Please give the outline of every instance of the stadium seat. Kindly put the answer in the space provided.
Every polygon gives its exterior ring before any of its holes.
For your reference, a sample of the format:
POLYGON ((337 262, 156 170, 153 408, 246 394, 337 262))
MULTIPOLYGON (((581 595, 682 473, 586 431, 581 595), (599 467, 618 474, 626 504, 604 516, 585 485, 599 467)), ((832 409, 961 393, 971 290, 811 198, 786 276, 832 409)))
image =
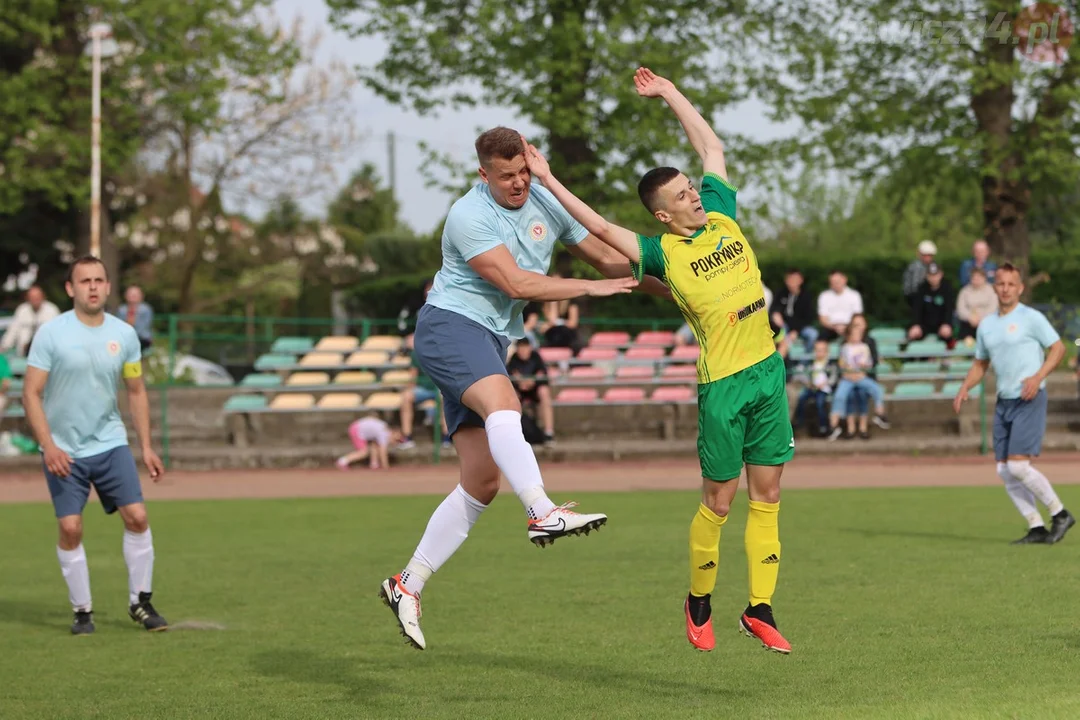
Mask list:
POLYGON ((545 363, 556 363, 570 360, 573 355, 571 348, 559 347, 541 347, 538 351, 545 363))
POLYGON ((932 355, 943 354, 946 350, 946 346, 944 342, 937 338, 931 338, 912 342, 907 345, 906 350, 909 355, 917 353, 926 353, 932 355))
POLYGON ((345 363, 350 367, 374 367, 383 366, 388 364, 388 356, 386 352, 380 351, 357 351, 350 354, 345 363))
POLYGON ((389 364, 401 367, 409 367, 412 361, 410 356, 399 354, 392 354, 389 358, 389 364))
POLYGON ((697 368, 696 364, 673 364, 665 367, 662 372, 661 377, 666 379, 669 378, 692 378, 697 376, 697 368))
POLYGON ((675 340, 675 336, 674 332, 668 331, 644 331, 639 333, 634 342, 635 346, 642 346, 668 348, 674 345, 675 340))
POLYGON ((333 384, 338 385, 372 385, 377 383, 377 378, 374 372, 368 371, 344 371, 337 374, 333 380, 333 384))
POLYGON ((947 370, 950 375, 964 375, 970 370, 973 365, 973 360, 951 360, 947 366, 947 370))
POLYGON ((604 402, 615 403, 639 403, 645 400, 645 390, 640 388, 620 387, 609 388, 604 394, 603 397, 604 402))
POLYGON ((693 401, 695 397, 694 389, 687 386, 666 386, 657 388, 651 395, 651 400, 655 402, 686 402, 693 401))
POLYGON ((315 399, 313 395, 306 393, 296 393, 294 394, 281 394, 274 397, 269 406, 270 410, 300 410, 313 408, 315 405, 315 399))
POLYGON ((9 387, 8 392, 13 393, 20 393, 24 387, 24 383, 22 377, 13 377, 9 379, 9 387))
POLYGON ((21 376, 25 375, 27 366, 27 358, 19 357, 9 357, 8 360, 9 367, 13 376, 21 376))
POLYGON ((314 349, 321 352, 336 352, 343 353, 351 351, 357 347, 359 343, 356 337, 348 336, 325 336, 319 340, 314 349))
POLYGON ((315 386, 328 385, 330 382, 330 377, 328 373, 324 372, 295 372, 288 377, 285 384, 292 387, 299 386, 315 386))
POLYGON ((664 358, 665 350, 663 347, 655 346, 633 346, 624 353, 624 358, 628 360, 659 360, 664 358))
POLYGON ((942 367, 940 363, 935 361, 916 361, 912 362, 906 362, 901 365, 900 370, 900 375, 922 375, 942 372, 942 367))
POLYGON ((577 356, 578 360, 591 362, 604 361, 613 361, 617 359, 618 355, 617 349, 610 347, 594 347, 590 346, 582 349, 577 356))
POLYGON ((273 373, 252 373, 245 376, 240 384, 243 387, 250 387, 267 388, 280 386, 282 383, 282 379, 280 375, 273 373))
POLYGON ((571 368, 567 376, 572 379, 603 379, 607 377, 608 373, 605 369, 593 366, 581 366, 571 368))
POLYGON ((329 393, 318 400, 317 407, 321 409, 359 409, 362 404, 361 396, 356 393, 329 393))
POLYGON ((621 347, 629 344, 630 340, 629 333, 620 331, 605 331, 594 333, 590 338, 588 345, 591 347, 621 347))
MULTIPOLYGON (((953 398, 960 390, 963 381, 957 380, 945 382, 942 388, 942 394, 953 398)), ((981 386, 977 385, 969 390, 969 398, 978 398, 981 394, 981 386)))
POLYGON ((25 418, 25 408, 18 404, 11 404, 6 407, 3 412, 3 417, 14 418, 25 418))
POLYGON ((390 335, 372 335, 364 339, 360 346, 361 350, 379 350, 389 352, 396 352, 400 350, 402 345, 402 338, 390 335))
POLYGON ((869 330, 869 336, 875 340, 879 345, 884 342, 891 343, 899 343, 905 340, 907 336, 907 332, 904 328, 894 327, 878 327, 869 330))
POLYGON ((267 406, 267 400, 266 396, 259 394, 247 394, 245 395, 234 395, 228 398, 223 408, 225 412, 230 413, 264 410, 267 406))
POLYGON ((325 368, 340 366, 343 361, 343 357, 342 353, 336 352, 313 351, 302 357, 298 364, 302 367, 325 368))
POLYGON ((687 345, 674 348, 669 357, 672 362, 696 362, 700 355, 700 347, 696 345, 687 345))
POLYGON ((649 379, 653 378, 655 371, 653 367, 648 365, 640 365, 636 366, 629 366, 619 367, 616 371, 615 377, 618 379, 648 378, 649 379))
POLYGON ((401 396, 399 392, 377 392, 370 395, 364 403, 364 408, 375 410, 398 410, 401 405, 401 396))
POLYGON ((589 403, 597 401, 598 397, 598 393, 596 389, 592 388, 564 388, 559 393, 556 400, 557 403, 589 403))
POLYGON ((894 396, 898 398, 917 399, 928 398, 935 394, 933 383, 927 382, 906 382, 897 384, 894 390, 894 396))
POLYGON ((894 356, 900 353, 900 345, 896 342, 887 341, 885 342, 876 342, 879 359, 894 356))
POLYGON ((314 345, 314 341, 310 338, 304 337, 294 337, 284 336, 276 339, 271 346, 270 352, 277 354, 288 354, 301 355, 306 353, 313 349, 314 345))
POLYGON ((380 380, 381 384, 386 385, 410 385, 413 381, 413 376, 410 370, 391 370, 384 373, 380 380))
POLYGON ((264 371, 290 367, 296 363, 296 356, 288 354, 265 354, 256 359, 254 366, 255 370, 260 371, 264 371))

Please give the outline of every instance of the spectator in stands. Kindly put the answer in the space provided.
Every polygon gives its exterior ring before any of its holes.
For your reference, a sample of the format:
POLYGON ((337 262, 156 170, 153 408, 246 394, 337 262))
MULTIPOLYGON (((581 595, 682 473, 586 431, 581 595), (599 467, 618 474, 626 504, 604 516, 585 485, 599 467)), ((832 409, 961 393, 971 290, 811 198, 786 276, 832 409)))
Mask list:
POLYGON ((972 248, 972 257, 964 260, 960 268, 959 277, 960 287, 964 288, 971 282, 973 270, 977 268, 982 270, 988 284, 992 290, 994 276, 997 266, 993 261, 989 260, 990 252, 989 245, 981 239, 974 242, 972 248))
POLYGON ((541 313, 543 309, 542 305, 534 302, 529 302, 523 310, 522 316, 524 331, 524 337, 528 338, 531 344, 535 347, 541 347, 539 331, 541 317, 541 313))
POLYGON ((913 322, 908 332, 908 340, 917 340, 934 335, 942 339, 950 349, 956 344, 952 324, 956 299, 956 295, 950 283, 945 279, 941 267, 934 262, 927 267, 927 276, 921 285, 913 307, 913 322))
POLYGON ((923 240, 917 247, 918 257, 909 264, 903 275, 903 292, 910 308, 914 308, 922 284, 925 280, 928 273, 928 267, 935 259, 937 251, 936 245, 931 240, 923 240))
MULTIPOLYGON (((860 313, 853 316, 850 326, 860 328, 865 342, 870 349, 872 365, 865 373, 873 380, 877 381, 877 373, 876 369, 880 361, 877 344, 874 338, 870 336, 868 322, 864 314, 860 313)), ((847 416, 858 419, 870 417, 870 395, 859 387, 854 387, 850 395, 847 407, 847 416)))
POLYGON ((821 327, 820 337, 829 341, 844 336, 853 316, 864 311, 861 293, 847 286, 847 277, 841 270, 835 269, 829 275, 830 288, 819 295, 817 302, 817 310, 821 327))
POLYGON ((8 402, 6 394, 10 388, 12 373, 7 358, 4 354, 0 354, 0 418, 2 418, 8 402))
POLYGON ((970 272, 970 282, 962 287, 957 297, 956 314, 960 321, 957 336, 959 340, 969 345, 974 344, 977 328, 982 319, 997 312, 998 308, 998 299, 993 287, 989 282, 985 271, 980 267, 973 267, 970 272))
POLYGON ((153 324, 153 311, 150 305, 144 301, 144 294, 140 287, 133 285, 128 288, 125 293, 125 303, 120 306, 116 313, 118 317, 126 322, 134 328, 138 337, 142 350, 146 351, 152 344, 153 324))
POLYGON ((544 432, 545 444, 551 443, 554 439, 554 412, 546 365, 527 338, 522 338, 517 342, 515 351, 507 363, 507 371, 523 405, 532 404, 536 409, 544 432))
POLYGON ((397 319, 397 325, 400 336, 411 337, 410 323, 410 319, 415 317, 421 307, 425 304, 427 296, 431 289, 433 284, 433 279, 430 278, 425 280, 421 287, 419 294, 411 297, 401 309, 397 319))
POLYGON ((10 324, 0 343, 0 354, 14 350, 17 356, 27 356, 34 336, 39 328, 45 323, 59 316, 60 312, 57 306, 46 299, 43 290, 35 284, 27 292, 25 301, 16 307, 10 324))
MULTIPOLYGON (((843 433, 840 423, 841 418, 847 418, 848 437, 854 436, 856 418, 847 411, 850 392, 857 388, 867 393, 874 403, 874 423, 885 430, 889 427, 884 404, 884 391, 881 385, 867 375, 873 367, 873 358, 861 323, 852 323, 847 330, 844 343, 841 347, 839 363, 841 376, 834 393, 830 421, 832 431, 828 439, 833 441, 839 438, 843 433)), ((868 418, 863 416, 858 418, 858 433, 861 438, 869 439, 868 418)))
POLYGON ((830 397, 838 378, 838 368, 836 362, 830 359, 829 346, 825 340, 817 340, 813 347, 813 358, 805 376, 797 376, 797 380, 805 383, 796 403, 794 429, 798 429, 805 421, 808 428, 816 429, 819 436, 826 436, 829 432, 830 423, 828 406, 830 397), (806 409, 811 403, 816 410, 815 426, 811 426, 806 416, 806 409))
POLYGON ((684 322, 683 324, 675 333, 674 343, 676 347, 682 346, 693 345, 697 345, 697 340, 689 324, 684 322))
POLYGON ((369 465, 372 470, 389 468, 389 457, 388 448, 390 443, 396 439, 400 440, 400 432, 391 428, 386 422, 376 416, 372 415, 356 420, 349 426, 348 433, 354 447, 354 451, 339 458, 336 462, 337 467, 342 470, 347 470, 351 464, 370 457, 369 465))
MULTIPOLYGON (((411 353, 413 336, 409 335, 405 341, 405 348, 410 352, 412 383, 402 391, 400 408, 401 430, 402 437, 398 445, 398 450, 408 450, 416 447, 413 438, 414 412, 416 406, 438 398, 438 391, 433 382, 420 368, 415 355, 411 353)), ((444 448, 449 448, 451 443, 447 431, 445 416, 441 414, 442 434, 442 443, 444 448)), ((432 424, 434 420, 434 408, 426 412, 428 424, 432 424)))
POLYGON ((815 323, 815 312, 814 299, 807 293, 803 292, 804 278, 800 270, 792 267, 786 273, 784 279, 785 287, 775 297, 769 306, 772 323, 775 327, 782 329, 790 341, 797 337, 801 339, 808 351, 814 348, 818 333, 815 323))
POLYGON ((579 322, 579 307, 575 302, 568 300, 544 302, 544 318, 540 326, 544 339, 544 344, 551 347, 565 347, 577 350, 579 342, 578 328, 579 322))

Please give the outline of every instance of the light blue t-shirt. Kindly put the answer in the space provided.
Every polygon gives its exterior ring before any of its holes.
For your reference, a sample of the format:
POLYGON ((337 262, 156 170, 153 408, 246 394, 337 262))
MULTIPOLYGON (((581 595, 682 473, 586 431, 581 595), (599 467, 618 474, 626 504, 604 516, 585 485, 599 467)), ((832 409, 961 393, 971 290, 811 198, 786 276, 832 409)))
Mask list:
MULTIPOLYGON (((998 397, 1005 399, 1020 399, 1023 380, 1036 374, 1045 361, 1045 349, 1060 340, 1060 336, 1041 312, 1023 304, 1019 304, 1006 315, 993 314, 982 319, 977 328, 975 355, 976 359, 990 361, 996 375, 998 397)), ((1044 381, 1040 387, 1046 387, 1044 381)))
POLYGON ((468 265, 469 260, 502 244, 506 245, 519 267, 542 275, 548 272, 556 240, 568 246, 579 244, 588 234, 587 230, 570 216, 551 193, 534 181, 530 184, 529 198, 521 208, 511 210, 498 205, 492 197, 486 183, 480 183, 454 203, 447 217, 442 238, 443 265, 435 277, 427 299, 428 304, 466 316, 499 335, 516 339, 524 336, 522 312, 527 300, 514 300, 485 280, 468 265))
POLYGON ((33 338, 27 365, 49 372, 44 392, 43 404, 53 441, 72 458, 90 457, 129 443, 117 404, 118 382, 126 364, 138 364, 142 358, 140 344, 133 326, 105 312, 102 326, 91 327, 82 323, 71 310, 40 326, 33 338))

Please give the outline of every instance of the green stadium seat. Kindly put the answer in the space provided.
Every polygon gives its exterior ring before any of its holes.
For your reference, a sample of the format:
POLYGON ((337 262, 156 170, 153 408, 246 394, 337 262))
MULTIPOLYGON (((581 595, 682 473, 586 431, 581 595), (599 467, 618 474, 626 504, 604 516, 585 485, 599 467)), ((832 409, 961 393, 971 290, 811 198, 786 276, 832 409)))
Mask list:
POLYGON ((296 337, 284 336, 276 339, 271 347, 270 352, 274 354, 288 354, 301 355, 306 353, 314 347, 314 342, 311 338, 303 337, 296 337))
POLYGON ((899 354, 900 352, 900 348, 899 343, 892 341, 877 341, 876 344, 879 357, 886 357, 899 354))
POLYGON ((942 372, 942 367, 940 363, 935 361, 918 361, 902 363, 900 371, 900 375, 922 375, 942 372))
POLYGON ((21 418, 25 417, 25 409, 20 405, 10 405, 1 413, 2 417, 17 418, 21 418))
POLYGON ((948 365, 948 373, 951 375, 962 375, 967 373, 973 365, 973 360, 951 360, 948 365))
POLYGON ((24 383, 22 378, 13 377, 9 379, 9 392, 21 392, 23 388, 24 383))
POLYGON ((909 344, 906 349, 908 354, 917 353, 925 353, 934 355, 943 354, 946 350, 946 346, 944 342, 936 338, 915 341, 909 344))
POLYGON ((286 354, 277 354, 271 353, 260 356, 256 361, 254 366, 256 370, 261 371, 271 370, 291 367, 296 364, 296 360, 295 356, 286 354))
POLYGON ((253 373, 245 376, 240 384, 244 387, 253 387, 264 388, 277 387, 282 384, 282 380, 281 376, 271 373, 253 373))
POLYGON ((875 340, 880 345, 883 343, 889 343, 898 344, 907 338, 907 332, 904 328, 892 327, 880 327, 878 328, 872 328, 869 332, 869 336, 875 340))
MULTIPOLYGON (((944 383, 941 393, 950 397, 954 397, 962 385, 962 381, 956 380, 944 383)), ((981 386, 978 385, 969 390, 969 398, 978 398, 981 394, 981 386)))
POLYGON ((9 366, 11 371, 14 376, 21 376, 25 375, 27 364, 27 359, 20 357, 9 357, 8 360, 9 366))
POLYGON ((908 399, 927 398, 932 397, 935 393, 933 382, 908 382, 898 384, 895 388, 893 393, 895 397, 908 399))
POLYGON ((224 409, 225 412, 245 412, 262 410, 266 408, 267 404, 267 400, 265 396, 260 394, 248 394, 244 395, 233 395, 225 402, 224 409))

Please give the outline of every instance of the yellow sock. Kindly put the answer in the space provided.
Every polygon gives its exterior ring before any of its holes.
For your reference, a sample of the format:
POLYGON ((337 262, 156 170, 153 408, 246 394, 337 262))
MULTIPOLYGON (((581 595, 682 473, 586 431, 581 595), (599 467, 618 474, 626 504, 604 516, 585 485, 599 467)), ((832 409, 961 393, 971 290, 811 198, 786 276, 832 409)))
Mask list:
POLYGON ((776 586, 781 555, 781 546, 778 533, 778 521, 779 503, 768 503, 751 500, 745 535, 745 545, 749 568, 750 605, 770 604, 776 586))
POLYGON ((715 586, 719 557, 719 544, 722 526, 728 518, 719 516, 701 503, 691 523, 690 532, 690 560, 691 594, 699 597, 711 594, 715 586))

